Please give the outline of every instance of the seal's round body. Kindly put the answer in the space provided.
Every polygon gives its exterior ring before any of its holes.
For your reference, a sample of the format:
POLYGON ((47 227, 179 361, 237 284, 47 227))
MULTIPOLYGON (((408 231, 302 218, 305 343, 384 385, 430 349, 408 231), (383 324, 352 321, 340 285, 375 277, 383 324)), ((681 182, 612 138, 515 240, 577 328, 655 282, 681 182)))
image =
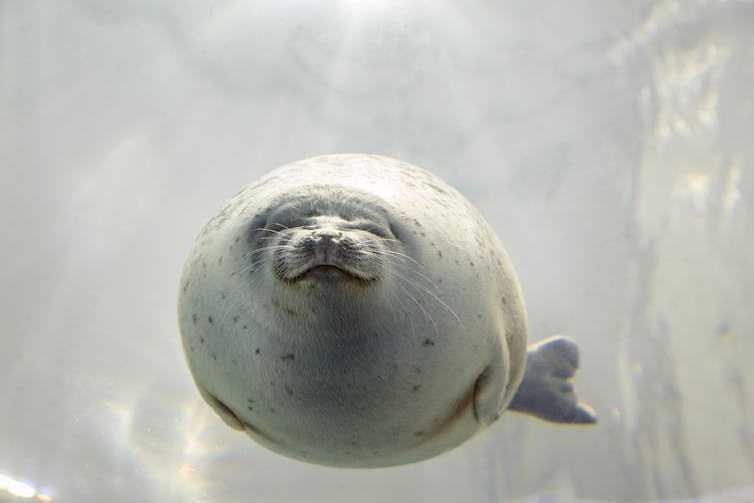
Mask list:
MULTIPOLYGON (((372 155, 344 154, 318 157, 285 165, 239 192, 201 232, 184 268, 179 301, 179 319, 185 354, 199 390, 227 424, 246 431, 256 441, 281 454, 309 462, 344 467, 377 467, 409 463, 429 458, 457 446, 495 420, 513 398, 524 374, 527 350, 526 317, 518 280, 500 243, 478 212, 455 190, 426 171, 395 159, 372 155)), ((532 399, 517 408, 532 413, 532 399)))

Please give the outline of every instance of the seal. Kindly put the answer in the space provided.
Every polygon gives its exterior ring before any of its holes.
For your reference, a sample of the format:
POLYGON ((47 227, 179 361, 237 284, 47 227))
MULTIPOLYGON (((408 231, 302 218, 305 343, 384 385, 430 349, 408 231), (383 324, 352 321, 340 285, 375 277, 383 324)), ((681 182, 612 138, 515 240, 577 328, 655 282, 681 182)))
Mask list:
POLYGON ((520 286, 506 252, 485 220, 460 193, 423 169, 392 158, 362 154, 339 154, 315 157, 282 166, 237 193, 200 233, 184 267, 178 302, 179 322, 185 356, 201 395, 226 423, 275 452, 307 462, 340 467, 385 467, 422 461, 454 448, 494 422, 506 408, 555 422, 585 424, 597 421, 591 407, 579 401, 569 381, 578 367, 577 344, 564 337, 552 337, 527 348, 526 314, 520 286))

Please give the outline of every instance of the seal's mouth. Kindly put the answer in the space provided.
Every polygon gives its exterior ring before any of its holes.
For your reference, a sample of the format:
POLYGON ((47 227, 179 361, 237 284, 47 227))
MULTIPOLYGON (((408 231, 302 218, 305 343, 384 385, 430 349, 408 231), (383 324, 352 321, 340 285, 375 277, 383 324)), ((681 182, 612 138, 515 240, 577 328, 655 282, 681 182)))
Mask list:
POLYGON ((272 247, 273 253, 271 264, 273 273, 286 282, 293 284, 305 281, 309 284, 337 285, 341 283, 356 283, 366 286, 381 278, 384 271, 384 246, 378 237, 365 231, 342 230, 338 227, 326 226, 313 229, 290 229, 277 236, 272 247))
POLYGON ((333 264, 318 264, 307 269, 294 277, 286 280, 291 283, 295 283, 307 280, 327 282, 340 282, 345 281, 363 286, 368 286, 374 282, 376 278, 367 277, 333 264))

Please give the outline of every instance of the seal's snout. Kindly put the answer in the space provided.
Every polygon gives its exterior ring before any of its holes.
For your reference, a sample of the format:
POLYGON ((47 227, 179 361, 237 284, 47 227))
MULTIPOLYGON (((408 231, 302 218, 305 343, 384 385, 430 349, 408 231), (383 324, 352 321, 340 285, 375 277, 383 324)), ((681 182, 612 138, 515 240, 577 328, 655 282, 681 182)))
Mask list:
POLYGON ((272 271, 281 279, 287 282, 294 282, 308 278, 313 279, 337 279, 343 276, 363 282, 372 282, 382 275, 384 264, 384 244, 375 235, 359 229, 341 228, 332 224, 307 227, 291 228, 277 235, 275 243, 272 248, 272 271))
POLYGON ((311 233, 315 241, 314 247, 315 257, 315 261, 320 265, 337 265, 337 261, 339 254, 339 250, 341 246, 340 239, 342 236, 342 232, 335 229, 317 229, 311 233))

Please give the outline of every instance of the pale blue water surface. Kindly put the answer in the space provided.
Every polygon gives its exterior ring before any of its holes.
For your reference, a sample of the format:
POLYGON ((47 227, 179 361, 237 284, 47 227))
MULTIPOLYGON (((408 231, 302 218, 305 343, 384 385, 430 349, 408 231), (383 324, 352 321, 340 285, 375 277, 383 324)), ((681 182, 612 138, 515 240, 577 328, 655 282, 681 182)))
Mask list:
POLYGON ((192 1, 0 1, 0 320, 0 501, 113 502, 473 502, 671 501, 754 502, 754 15, 754 3, 741 1, 494 1, 490 0, 192 1), (348 151, 383 153, 429 168, 463 192, 489 220, 513 258, 526 296, 532 341, 558 331, 576 337, 583 351, 577 389, 602 415, 597 428, 558 427, 509 413, 490 430, 449 454, 408 467, 367 471, 339 470, 304 464, 275 455, 227 428, 199 398, 182 357, 175 312, 178 277, 187 251, 204 222, 240 187, 280 164, 317 154, 348 151))

